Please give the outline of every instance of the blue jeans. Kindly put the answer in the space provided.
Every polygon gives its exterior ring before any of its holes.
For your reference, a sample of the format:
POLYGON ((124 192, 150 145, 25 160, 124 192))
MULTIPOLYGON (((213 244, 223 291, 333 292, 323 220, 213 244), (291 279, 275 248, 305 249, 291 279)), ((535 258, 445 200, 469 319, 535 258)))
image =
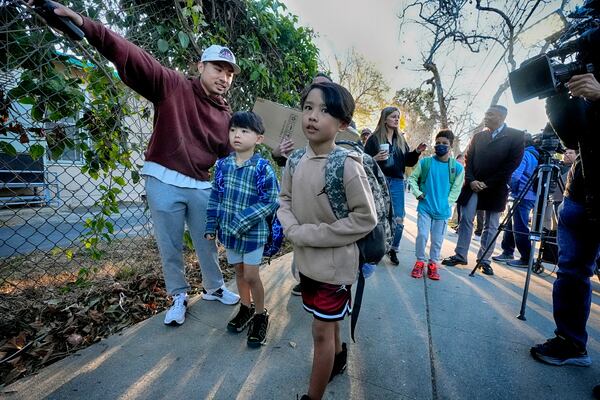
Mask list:
POLYGON ((211 189, 202 189, 182 188, 167 184, 151 176, 146 176, 145 187, 149 207, 153 221, 155 236, 161 258, 165 282, 168 294, 173 295, 189 291, 190 287, 186 279, 183 257, 183 244, 184 226, 187 224, 196 252, 201 269, 203 286, 208 291, 217 289, 223 285, 224 281, 218 262, 218 255, 215 240, 211 241, 204 238, 204 234, 206 222, 206 211, 211 189))
POLYGON ((404 179, 394 178, 389 177, 387 178, 394 214, 394 234, 391 247, 391 250, 398 251, 404 228, 403 220, 405 216, 405 190, 404 179))
POLYGON ((591 301, 591 288, 590 277, 594 274, 595 263, 600 247, 600 237, 597 232, 598 227, 591 225, 584 210, 584 206, 565 197, 559 211, 559 216, 557 237, 559 253, 557 277, 553 286, 553 313, 556 326, 555 333, 570 340, 583 349, 586 347, 588 336, 586 330, 586 326, 590 311, 591 301))
POLYGON ((434 220, 429 215, 422 213, 418 213, 417 222, 418 231, 415 243, 415 253, 417 260, 427 263, 427 261, 432 262, 439 265, 441 249, 446 231, 447 224, 447 220, 434 220), (431 232, 431 234, 429 259, 425 256, 428 237, 431 232))
POLYGON ((529 216, 535 204, 535 200, 526 200, 524 199, 515 207, 512 219, 508 221, 507 231, 504 231, 503 239, 501 245, 504 254, 512 256, 514 254, 515 244, 520 254, 520 259, 523 261, 528 262, 531 250, 531 243, 529 239, 529 216))

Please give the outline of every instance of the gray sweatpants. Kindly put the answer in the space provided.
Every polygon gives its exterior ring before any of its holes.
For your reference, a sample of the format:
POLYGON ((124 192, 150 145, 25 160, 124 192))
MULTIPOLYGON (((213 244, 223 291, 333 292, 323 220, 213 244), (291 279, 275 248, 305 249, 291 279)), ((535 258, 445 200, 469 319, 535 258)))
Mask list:
POLYGON ((203 286, 208 291, 219 288, 224 284, 223 276, 218 263, 218 255, 215 241, 205 240, 204 235, 206 223, 206 212, 211 188, 205 189, 182 188, 164 183, 151 176, 145 176, 145 189, 154 227, 155 237, 159 250, 167 292, 171 295, 174 295, 188 291, 190 287, 185 277, 185 271, 183 259, 183 241, 184 227, 187 223, 201 268, 203 286))
MULTIPOLYGON (((473 233, 473 222, 477 212, 477 201, 478 197, 477 193, 473 193, 470 198, 467 204, 461 207, 460 212, 461 217, 458 229, 458 238, 455 250, 455 255, 467 262, 467 257, 473 233)), ((480 241, 480 248, 477 257, 480 261, 488 264, 494 250, 495 241, 491 244, 491 248, 483 258, 483 254, 485 250, 498 230, 500 220, 501 212, 485 211, 483 230, 480 241)))
POLYGON ((417 260, 426 263, 429 261, 439 265, 440 261, 440 255, 442 246, 446 232, 447 220, 434 220, 427 214, 419 212, 417 218, 417 226, 418 230, 415 242, 415 255, 417 260), (428 259, 426 256, 426 247, 429 236, 430 238, 430 254, 428 259))

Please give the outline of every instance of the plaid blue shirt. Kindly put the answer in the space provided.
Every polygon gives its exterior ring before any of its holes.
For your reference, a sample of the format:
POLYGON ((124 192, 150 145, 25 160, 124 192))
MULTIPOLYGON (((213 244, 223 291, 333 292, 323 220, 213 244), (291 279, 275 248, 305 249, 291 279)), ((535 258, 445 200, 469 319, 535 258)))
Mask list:
POLYGON ((266 165, 263 176, 257 177, 256 172, 257 161, 262 157, 256 154, 240 166, 236 165, 234 152, 228 157, 218 160, 215 167, 211 193, 208 205, 205 234, 213 234, 218 233, 218 239, 226 248, 241 253, 246 253, 255 250, 267 242, 270 227, 266 224, 266 217, 275 213, 278 207, 279 186, 276 175, 270 164, 266 165), (259 181, 263 188, 262 194, 258 192, 259 181), (218 187, 220 181, 223 187, 218 187))

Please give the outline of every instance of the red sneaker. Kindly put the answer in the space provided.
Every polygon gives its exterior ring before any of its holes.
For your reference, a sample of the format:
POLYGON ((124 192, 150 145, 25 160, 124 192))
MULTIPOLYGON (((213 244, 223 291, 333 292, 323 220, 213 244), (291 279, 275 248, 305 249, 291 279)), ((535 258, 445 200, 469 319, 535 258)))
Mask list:
POLYGON ((425 263, 421 261, 417 261, 415 264, 413 269, 411 273, 411 276, 418 279, 423 277, 423 272, 425 265, 425 263))
POLYGON ((437 270, 438 269, 436 264, 432 262, 429 262, 427 266, 427 275, 429 278, 430 279, 435 280, 439 280, 440 278, 440 276, 437 270))

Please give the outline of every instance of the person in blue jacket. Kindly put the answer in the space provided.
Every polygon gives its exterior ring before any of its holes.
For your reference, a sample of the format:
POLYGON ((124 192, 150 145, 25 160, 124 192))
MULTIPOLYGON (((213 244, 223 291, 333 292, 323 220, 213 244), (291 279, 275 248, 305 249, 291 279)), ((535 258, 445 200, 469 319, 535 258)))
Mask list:
MULTIPOLYGON (((507 229, 504 233, 501 245, 502 249, 502 254, 492 257, 493 260, 499 262, 507 262, 508 266, 519 267, 527 267, 531 249, 531 243, 529 239, 529 217, 535 205, 536 195, 536 189, 535 185, 531 185, 524 197, 518 204, 514 205, 515 209, 512 217, 512 221, 509 220, 507 229), (515 245, 519 252, 520 258, 515 260, 514 255, 515 245)), ((524 134, 525 148, 524 155, 520 164, 513 173, 509 184, 512 198, 516 200, 520 197, 528 181, 536 172, 536 167, 538 166, 539 152, 533 145, 533 141, 530 134, 524 134)))

